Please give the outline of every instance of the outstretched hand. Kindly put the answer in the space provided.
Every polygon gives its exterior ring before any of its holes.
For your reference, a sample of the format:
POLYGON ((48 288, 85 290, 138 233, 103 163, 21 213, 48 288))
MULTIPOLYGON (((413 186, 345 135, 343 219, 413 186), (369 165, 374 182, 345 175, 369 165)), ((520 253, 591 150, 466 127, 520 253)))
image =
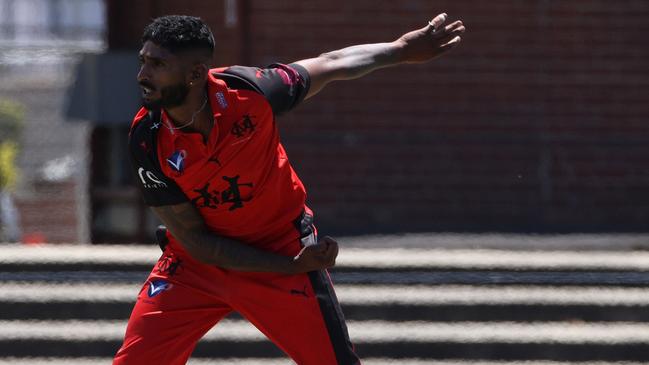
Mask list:
POLYGON ((338 254, 338 243, 330 237, 324 236, 316 245, 307 246, 302 249, 294 259, 294 272, 299 273, 324 269, 334 266, 336 258, 338 254))
POLYGON ((438 15, 423 28, 409 32, 400 37, 397 41, 402 47, 402 61, 408 63, 419 63, 429 61, 446 53, 458 45, 461 40, 461 36, 466 30, 461 20, 455 21, 447 25, 444 25, 447 19, 447 14, 443 13, 438 15))

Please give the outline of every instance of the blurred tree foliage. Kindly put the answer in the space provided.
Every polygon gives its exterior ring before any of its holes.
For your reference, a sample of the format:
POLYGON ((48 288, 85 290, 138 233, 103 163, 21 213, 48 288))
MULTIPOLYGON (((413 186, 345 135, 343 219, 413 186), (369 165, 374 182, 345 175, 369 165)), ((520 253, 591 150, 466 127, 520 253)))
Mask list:
POLYGON ((16 165, 16 159, 18 151, 20 137, 24 124, 24 107, 19 103, 8 100, 0 99, 0 189, 4 189, 11 188, 16 182, 18 173, 16 165))

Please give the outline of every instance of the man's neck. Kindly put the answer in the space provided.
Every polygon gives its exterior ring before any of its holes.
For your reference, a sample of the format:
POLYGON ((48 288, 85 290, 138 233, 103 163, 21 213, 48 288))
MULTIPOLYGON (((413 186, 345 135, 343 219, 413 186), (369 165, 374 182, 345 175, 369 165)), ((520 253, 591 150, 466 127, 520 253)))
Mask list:
POLYGON ((202 87, 199 93, 192 93, 187 97, 186 102, 179 106, 172 108, 165 109, 173 128, 179 128, 186 132, 199 132, 206 137, 209 135, 213 122, 213 118, 209 102, 207 99, 207 94, 202 87))

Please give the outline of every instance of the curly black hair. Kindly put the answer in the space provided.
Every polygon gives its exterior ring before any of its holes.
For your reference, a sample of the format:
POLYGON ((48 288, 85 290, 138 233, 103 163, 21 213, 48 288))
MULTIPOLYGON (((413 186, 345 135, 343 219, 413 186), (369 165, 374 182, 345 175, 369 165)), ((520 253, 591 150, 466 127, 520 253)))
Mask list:
POLYGON ((210 29, 201 18, 191 16, 179 15, 170 15, 168 16, 158 17, 145 27, 142 38, 143 45, 147 41, 151 41, 157 45, 166 49, 173 53, 176 53, 188 50, 204 50, 211 55, 214 50, 214 39, 210 29))

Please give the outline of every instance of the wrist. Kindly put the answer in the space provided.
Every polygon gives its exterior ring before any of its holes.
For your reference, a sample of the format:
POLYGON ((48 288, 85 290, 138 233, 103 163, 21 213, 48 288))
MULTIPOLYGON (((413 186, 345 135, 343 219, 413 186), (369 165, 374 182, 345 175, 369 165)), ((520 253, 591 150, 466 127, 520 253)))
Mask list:
POLYGON ((401 38, 391 42, 392 54, 392 64, 400 64, 406 62, 405 50, 407 45, 407 42, 401 38))

